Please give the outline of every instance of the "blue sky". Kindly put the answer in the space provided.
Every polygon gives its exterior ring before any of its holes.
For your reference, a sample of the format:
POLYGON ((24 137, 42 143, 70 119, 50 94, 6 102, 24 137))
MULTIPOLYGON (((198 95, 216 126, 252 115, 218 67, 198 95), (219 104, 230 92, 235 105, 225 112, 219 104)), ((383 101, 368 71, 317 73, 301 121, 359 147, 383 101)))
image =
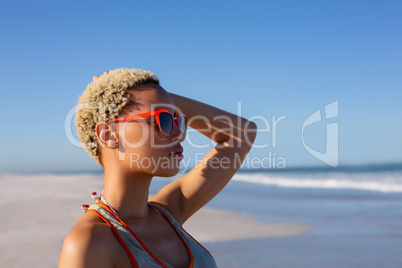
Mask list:
MULTIPOLYGON (((262 158, 274 153, 285 160, 288 167, 326 165, 308 153, 302 144, 301 131, 303 123, 312 113, 337 100, 339 117, 328 121, 339 125, 339 161, 340 165, 398 162, 402 162, 402 107, 402 34, 402 3, 398 1, 244 1, 86 1, 2 1, 0 11, 0 88, 1 92, 0 109, 3 119, 1 131, 0 172, 60 171, 93 170, 98 167, 84 150, 73 146, 66 137, 64 124, 66 116, 94 75, 122 67, 146 69, 155 72, 165 89, 236 113, 240 101, 243 117, 261 116, 272 122, 272 117, 287 116, 278 125, 276 135, 276 147, 272 146, 272 132, 258 134, 257 144, 270 144, 267 148, 253 149, 249 157, 262 158)), ((305 130, 305 142, 318 151, 325 152, 326 121, 322 121, 305 130)), ((185 142, 185 158, 198 151, 185 142)), ((255 120, 258 125, 264 129, 262 120, 255 120)), ((202 138, 195 135, 193 139, 202 142, 202 138)))

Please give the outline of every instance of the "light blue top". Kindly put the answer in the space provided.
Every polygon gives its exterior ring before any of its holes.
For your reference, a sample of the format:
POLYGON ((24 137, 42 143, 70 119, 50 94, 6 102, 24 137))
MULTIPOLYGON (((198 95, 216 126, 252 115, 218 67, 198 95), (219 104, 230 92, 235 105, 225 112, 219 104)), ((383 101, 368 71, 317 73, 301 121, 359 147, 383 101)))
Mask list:
MULTIPOLYGON (((121 223, 117 220, 115 215, 111 213, 103 207, 97 204, 92 204, 89 210, 94 209, 103 216, 105 222, 105 219, 114 226, 118 234, 114 234, 121 237, 120 242, 124 243, 127 247, 137 263, 137 265, 133 263, 134 267, 165 267, 161 262, 147 252, 141 244, 138 238, 134 237, 130 231, 121 223)), ((172 215, 166 210, 160 206, 154 203, 149 203, 149 205, 158 211, 162 215, 169 220, 171 225, 180 235, 188 246, 190 251, 189 253, 193 260, 193 265, 189 267, 199 268, 197 267, 204 268, 204 267, 211 268, 218 267, 210 253, 184 230, 172 215)))

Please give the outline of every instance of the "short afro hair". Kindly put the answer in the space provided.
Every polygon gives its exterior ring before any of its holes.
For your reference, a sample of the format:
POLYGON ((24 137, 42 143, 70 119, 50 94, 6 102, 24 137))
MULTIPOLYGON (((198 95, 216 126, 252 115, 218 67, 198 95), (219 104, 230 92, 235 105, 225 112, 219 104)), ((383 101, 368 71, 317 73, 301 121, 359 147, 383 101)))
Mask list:
POLYGON ((137 86, 150 83, 159 85, 159 79, 151 72, 139 69, 121 69, 112 70, 108 73, 101 76, 96 80, 88 85, 83 93, 80 97, 78 102, 76 114, 75 123, 77 130, 78 136, 84 148, 97 163, 103 166, 101 159, 99 147, 97 140, 96 129, 96 125, 101 122, 105 122, 117 118, 120 114, 131 102, 129 96, 128 89, 132 89, 137 86))

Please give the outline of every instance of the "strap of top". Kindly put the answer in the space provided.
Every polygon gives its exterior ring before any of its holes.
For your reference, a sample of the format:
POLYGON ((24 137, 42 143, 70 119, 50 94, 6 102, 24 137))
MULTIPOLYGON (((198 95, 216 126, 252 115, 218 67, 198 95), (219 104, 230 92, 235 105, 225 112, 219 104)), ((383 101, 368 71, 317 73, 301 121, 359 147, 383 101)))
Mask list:
POLYGON ((208 250, 202 246, 199 242, 186 232, 173 216, 165 209, 161 206, 155 203, 149 203, 150 206, 156 208, 161 214, 167 218, 174 227, 178 233, 185 241, 191 256, 192 260, 191 267, 200 267, 217 268, 216 263, 214 259, 208 250))
MULTIPOLYGON (((125 249, 135 267, 162 267, 166 268, 166 266, 157 259, 145 246, 126 224, 109 210, 103 203, 99 202, 93 205, 86 211, 93 211, 110 226, 125 249)), ((165 209, 159 205, 154 203, 149 203, 150 206, 158 211, 163 216, 167 219, 178 234, 178 235, 182 237, 191 257, 191 263, 190 267, 209 268, 217 268, 216 264, 210 253, 197 241, 185 231, 171 214, 165 209)))
POLYGON ((119 219, 113 214, 104 207, 102 203, 97 203, 90 206, 90 208, 86 211, 93 211, 105 221, 112 229, 119 240, 122 244, 129 256, 135 268, 136 267, 167 267, 158 260, 156 258, 153 254, 146 249, 146 248, 134 233, 130 232, 131 231, 126 224, 119 219))

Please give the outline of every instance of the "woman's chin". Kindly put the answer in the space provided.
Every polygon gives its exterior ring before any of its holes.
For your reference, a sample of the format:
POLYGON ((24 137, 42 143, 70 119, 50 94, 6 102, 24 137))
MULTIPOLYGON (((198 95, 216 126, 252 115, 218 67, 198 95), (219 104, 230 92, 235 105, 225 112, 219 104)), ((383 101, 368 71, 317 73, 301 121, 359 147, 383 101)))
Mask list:
POLYGON ((178 174, 180 170, 179 168, 172 170, 170 170, 166 171, 165 175, 166 173, 165 177, 169 177, 174 176, 178 174))
POLYGON ((161 168, 157 170, 154 174, 155 176, 164 177, 169 177, 174 176, 178 174, 180 170, 180 166, 178 164, 177 166, 166 168, 161 168))

